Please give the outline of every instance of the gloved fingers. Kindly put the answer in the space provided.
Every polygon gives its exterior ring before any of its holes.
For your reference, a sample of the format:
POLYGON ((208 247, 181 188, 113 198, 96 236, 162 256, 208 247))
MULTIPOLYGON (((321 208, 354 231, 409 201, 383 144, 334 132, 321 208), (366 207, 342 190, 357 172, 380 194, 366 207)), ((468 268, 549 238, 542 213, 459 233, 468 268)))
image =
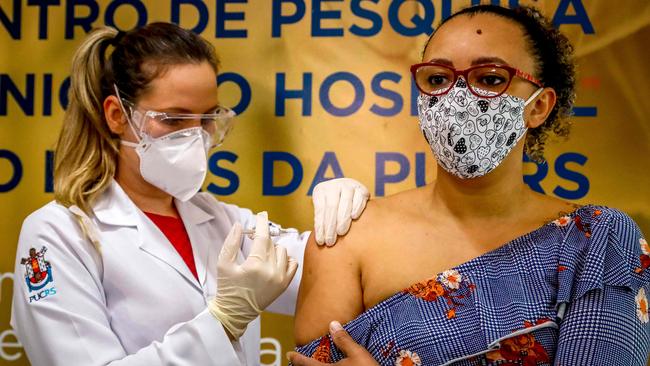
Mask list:
POLYGON ((278 254, 277 245, 273 243, 271 239, 265 239, 267 240, 267 244, 270 244, 270 249, 268 252, 268 259, 270 263, 276 264, 277 262, 277 256, 278 254))
POLYGON ((273 264, 277 264, 278 245, 276 245, 270 238, 270 234, 269 237, 265 238, 266 244, 268 249, 267 252, 267 257, 269 262, 273 264))
POLYGON ((275 245, 275 262, 277 267, 278 273, 282 273, 283 274, 287 271, 288 261, 288 256, 286 248, 280 245, 275 245))
POLYGON ((361 215, 365 208, 368 200, 370 196, 368 189, 360 184, 355 187, 354 192, 351 214, 351 219, 358 219, 361 215))
POLYGON ((353 187, 342 187, 338 208, 336 227, 336 234, 340 236, 346 234, 350 228, 351 222, 351 213, 354 193, 355 191, 353 187))
POLYGON ((230 262, 234 263, 241 248, 242 242, 241 238, 242 234, 242 229, 241 224, 237 222, 233 225, 222 246, 218 259, 219 263, 230 262))
POLYGON ((336 219, 338 212, 338 208, 340 199, 341 191, 339 187, 333 187, 336 189, 331 189, 326 191, 325 197, 326 201, 325 208, 326 206, 325 215, 324 226, 325 242, 327 246, 331 246, 335 243, 336 239, 336 219))
POLYGON ((255 238, 259 237, 268 238, 270 237, 269 229, 269 225, 268 214, 265 210, 256 215, 255 238))
POLYGON ((256 215, 256 221, 255 234, 249 258, 254 257, 260 258, 263 262, 267 259, 273 250, 273 244, 270 238, 269 230, 268 217, 267 212, 261 212, 256 215))
POLYGON ((299 265, 296 259, 290 256, 288 258, 288 263, 286 269, 285 286, 289 286, 288 285, 291 281, 296 273, 297 270, 299 265))
POLYGON ((324 193, 318 184, 314 189, 312 199, 314 207, 314 229, 315 239, 318 245, 322 245, 325 243, 324 232, 325 208, 325 200, 324 193))

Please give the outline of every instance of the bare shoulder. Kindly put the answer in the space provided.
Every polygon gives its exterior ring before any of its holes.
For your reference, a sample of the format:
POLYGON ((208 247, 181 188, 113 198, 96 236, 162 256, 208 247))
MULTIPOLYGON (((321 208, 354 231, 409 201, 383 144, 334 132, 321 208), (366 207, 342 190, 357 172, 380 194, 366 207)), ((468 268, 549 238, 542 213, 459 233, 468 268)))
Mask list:
POLYGON ((326 334, 330 321, 337 320, 343 323, 350 320, 363 311, 359 279, 360 275, 357 257, 348 244, 339 239, 334 247, 318 246, 312 234, 309 239, 305 250, 303 271, 296 308, 294 333, 296 344, 303 345, 326 334))
POLYGON ((368 252, 378 252, 391 231, 399 214, 396 210, 404 206, 400 201, 405 193, 394 196, 371 200, 360 218, 354 221, 348 234, 340 238, 334 246, 330 247, 317 245, 313 237, 309 240, 305 250, 303 273, 297 302, 295 320, 295 340, 298 345, 303 345, 326 334, 330 322, 334 320, 344 323, 354 319, 364 311, 363 294, 361 274, 363 260, 367 258, 368 252))
POLYGON ((345 323, 353 319, 363 312, 363 300, 361 284, 360 254, 364 251, 372 227, 377 224, 376 219, 380 217, 376 200, 369 202, 360 219, 354 221, 348 234, 338 239, 335 245, 330 247, 317 245, 312 234, 305 249, 304 266, 296 308, 294 333, 296 344, 303 345, 326 334, 328 330, 329 323, 334 320, 345 323))
POLYGON ((529 207, 532 211, 542 215, 541 220, 542 223, 547 223, 561 217, 569 214, 582 206, 576 203, 563 200, 558 198, 537 193, 535 193, 535 198, 534 203, 529 207))
MULTIPOLYGON (((357 221, 353 222, 350 232, 342 239, 351 242, 362 246, 373 238, 377 239, 386 238, 386 235, 391 233, 398 226, 403 226, 404 222, 410 219, 418 219, 421 215, 421 204, 425 197, 428 187, 422 187, 401 192, 397 194, 372 200, 369 201, 366 209, 361 217, 357 221)), ((374 248, 377 243, 373 241, 371 244, 374 248)))

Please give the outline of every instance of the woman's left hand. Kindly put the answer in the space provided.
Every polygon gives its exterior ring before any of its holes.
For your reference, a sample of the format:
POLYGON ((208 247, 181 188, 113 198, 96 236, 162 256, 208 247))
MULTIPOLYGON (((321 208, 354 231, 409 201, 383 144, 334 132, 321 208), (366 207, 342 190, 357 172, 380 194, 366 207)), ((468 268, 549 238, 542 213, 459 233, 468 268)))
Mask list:
POLYGON ((354 179, 346 178, 338 178, 319 183, 314 189, 312 193, 312 197, 314 206, 314 233, 316 241, 319 245, 327 244, 328 247, 334 245, 338 237, 347 233, 350 227, 352 220, 359 218, 365 207, 370 195, 368 189, 362 184, 354 179))
MULTIPOLYGON (((342 366, 379 366, 367 350, 355 342, 349 334, 344 330, 339 322, 333 321, 330 325, 330 333, 335 344, 346 356, 346 358, 334 364, 342 366)), ((324 366, 332 364, 323 363, 295 352, 288 352, 287 357, 294 366, 324 366)))

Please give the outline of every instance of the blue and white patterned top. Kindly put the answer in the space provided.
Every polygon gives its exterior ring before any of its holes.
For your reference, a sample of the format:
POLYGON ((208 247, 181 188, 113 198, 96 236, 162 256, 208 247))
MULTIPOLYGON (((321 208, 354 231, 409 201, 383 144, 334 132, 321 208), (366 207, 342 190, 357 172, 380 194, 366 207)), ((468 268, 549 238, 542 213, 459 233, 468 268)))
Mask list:
MULTIPOLYGON (((374 306, 344 326, 353 338, 367 349, 380 364, 388 366, 429 365, 646 365, 650 347, 650 327, 647 298, 650 293, 650 249, 640 230, 630 217, 615 209, 591 205, 582 207, 572 213, 513 240, 499 248, 471 260, 428 280, 415 284, 374 306)), ((326 362, 335 362, 344 358, 328 335, 296 349, 301 353, 326 362)))

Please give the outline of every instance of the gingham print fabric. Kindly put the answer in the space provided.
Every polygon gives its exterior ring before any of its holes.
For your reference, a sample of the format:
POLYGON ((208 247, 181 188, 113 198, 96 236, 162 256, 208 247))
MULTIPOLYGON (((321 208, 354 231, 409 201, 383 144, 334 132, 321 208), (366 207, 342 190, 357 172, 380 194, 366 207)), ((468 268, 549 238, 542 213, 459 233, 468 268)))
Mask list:
MULTIPOLYGON (((650 327, 647 296, 650 292, 650 248, 638 227, 629 216, 612 208, 588 205, 509 242, 499 248, 434 277, 416 284, 394 295, 366 311, 344 327, 357 342, 367 348, 380 365, 391 366, 422 365, 609 365, 645 365, 650 351, 650 327)), ((301 353, 332 364, 345 357, 328 335, 296 349, 301 353)))

